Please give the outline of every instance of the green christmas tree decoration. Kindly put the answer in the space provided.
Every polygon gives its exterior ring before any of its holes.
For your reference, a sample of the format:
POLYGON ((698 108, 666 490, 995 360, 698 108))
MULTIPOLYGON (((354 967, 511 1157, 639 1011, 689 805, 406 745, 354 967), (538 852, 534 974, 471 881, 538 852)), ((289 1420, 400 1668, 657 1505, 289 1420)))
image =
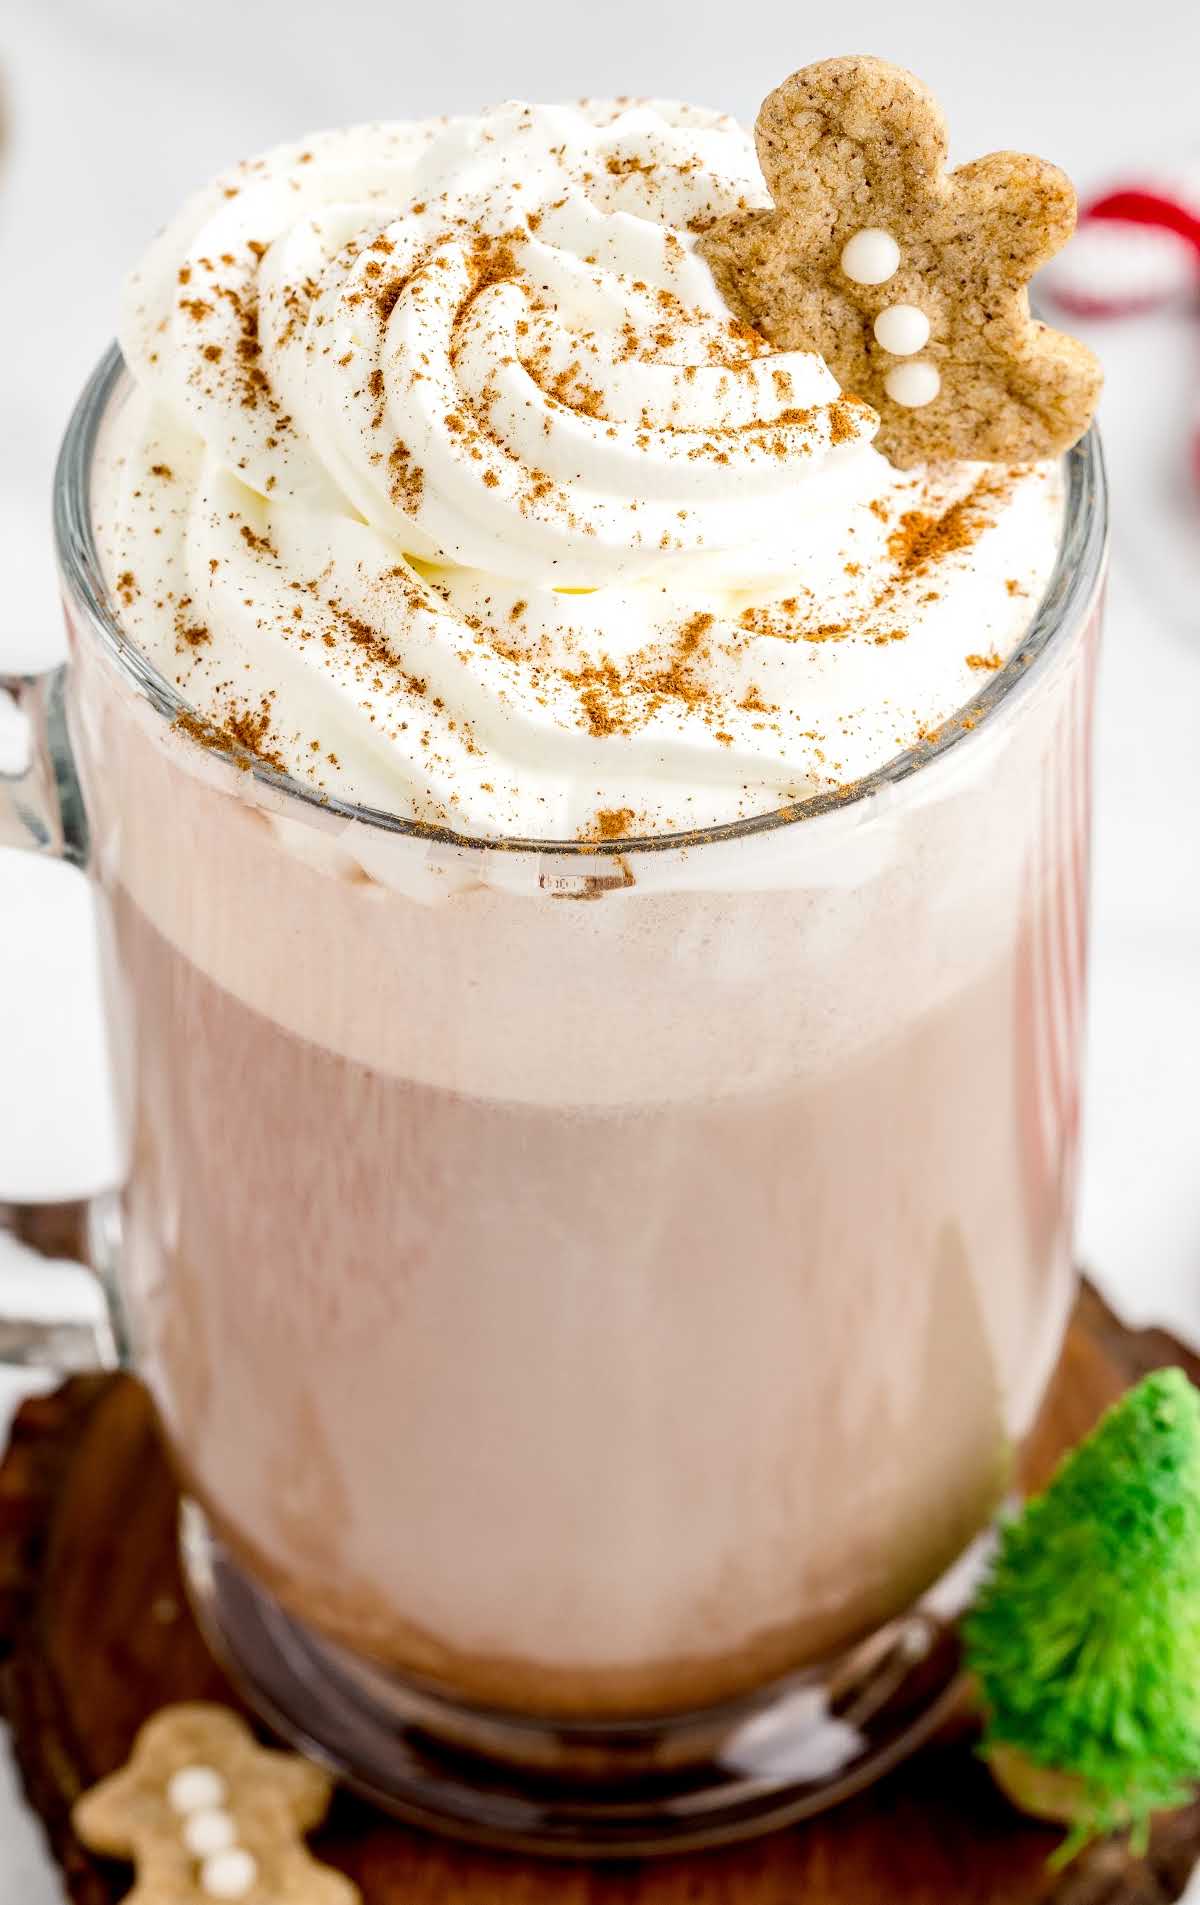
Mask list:
POLYGON ((995 1563, 964 1628, 967 1661, 977 1679, 986 1713, 984 1752, 1000 1782, 1025 1809, 1064 1820, 1073 1830, 1054 1863, 1065 1863, 1089 1839, 1127 1826, 1143 1844, 1152 1812, 1180 1805, 1200 1775, 1200 1393, 1177 1368, 1151 1374, 1112 1408, 1086 1440, 1064 1460, 1047 1489, 1002 1529, 995 1563))

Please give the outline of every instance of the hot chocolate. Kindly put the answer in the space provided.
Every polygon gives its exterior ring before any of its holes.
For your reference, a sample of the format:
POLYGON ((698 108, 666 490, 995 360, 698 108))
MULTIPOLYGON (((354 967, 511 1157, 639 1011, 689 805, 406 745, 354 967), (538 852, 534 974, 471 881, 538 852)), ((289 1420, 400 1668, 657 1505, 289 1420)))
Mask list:
POLYGON ((922 804, 842 813, 679 853, 481 861, 473 878, 435 843, 266 818, 232 786, 197 779, 188 735, 166 750, 98 680, 88 696, 106 779, 91 790, 99 864, 111 862, 114 934, 137 1020, 126 1266, 144 1361, 193 1489, 232 1549, 295 1612, 341 1642, 473 1697, 538 1712, 639 1713, 707 1701, 827 1656, 899 1612, 947 1568, 996 1507, 1052 1363, 1067 1307, 1081 945, 1084 673, 1081 653, 1002 744, 929 764, 922 804), (729 879, 695 880, 726 853, 729 879))
POLYGON ((366 1672, 495 1714, 601 1726, 692 1713, 825 1668, 922 1599, 991 1520, 1053 1364, 1069 1305, 1095 558, 1082 597, 1073 579, 1091 463, 893 467, 871 445, 878 419, 809 351, 777 351, 726 306, 699 247, 705 229, 765 197, 749 139, 731 121, 683 107, 502 108, 478 119, 332 133, 235 168, 172 222, 131 284, 122 342, 130 375, 107 385, 90 501, 113 638, 92 643, 76 599, 72 714, 108 915, 131 1142, 124 1273, 137 1349, 192 1495, 244 1577, 366 1672), (1040 607, 1053 577, 1065 623, 1040 607))

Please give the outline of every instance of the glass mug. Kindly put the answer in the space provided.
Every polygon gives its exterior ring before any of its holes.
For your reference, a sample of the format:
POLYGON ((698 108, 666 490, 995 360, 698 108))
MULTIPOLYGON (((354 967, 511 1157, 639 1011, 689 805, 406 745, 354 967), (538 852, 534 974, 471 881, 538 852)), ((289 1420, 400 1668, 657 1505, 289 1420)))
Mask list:
POLYGON ((125 634, 92 540, 88 480, 99 431, 128 388, 116 350, 99 366, 70 424, 58 469, 55 518, 72 657, 65 675, 23 687, 48 732, 38 771, 58 786, 58 819, 25 788, 28 817, 86 865, 100 897, 106 985, 130 1158, 116 1224, 103 1212, 98 1264, 113 1288, 119 1340, 153 1394, 185 1489, 183 1551, 196 1610, 218 1654, 272 1725, 405 1819, 472 1838, 558 1853, 625 1854, 717 1842, 803 1817, 860 1786, 921 1740, 942 1710, 957 1669, 952 1627, 1056 1362, 1073 1295, 1071 1243, 1084 973, 1091 702, 1105 543, 1104 474, 1094 434, 1066 458, 1069 498, 1058 568, 1022 646, 942 732, 843 793, 727 827, 599 849, 574 843, 473 840, 330 798, 207 737, 125 634))

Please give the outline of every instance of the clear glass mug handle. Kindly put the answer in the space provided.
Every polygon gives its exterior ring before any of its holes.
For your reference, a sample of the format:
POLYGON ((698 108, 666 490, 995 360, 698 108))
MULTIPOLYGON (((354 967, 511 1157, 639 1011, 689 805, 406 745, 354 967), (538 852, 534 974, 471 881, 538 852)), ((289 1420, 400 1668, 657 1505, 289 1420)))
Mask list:
MULTIPOLYGON (((116 1261, 117 1209, 112 1193, 65 1203, 4 1201, 3 1159, 0 1155, 0 1230, 15 1241, 0 1259, 0 1364, 42 1365, 62 1372, 115 1367, 123 1360, 123 1339, 111 1276, 116 1261)), ((83 868, 88 856, 87 826, 64 718, 64 667, 41 675, 0 676, 0 848, 25 848, 83 868)), ((0 1064, 0 1120, 20 1119, 19 1081, 0 1064)))

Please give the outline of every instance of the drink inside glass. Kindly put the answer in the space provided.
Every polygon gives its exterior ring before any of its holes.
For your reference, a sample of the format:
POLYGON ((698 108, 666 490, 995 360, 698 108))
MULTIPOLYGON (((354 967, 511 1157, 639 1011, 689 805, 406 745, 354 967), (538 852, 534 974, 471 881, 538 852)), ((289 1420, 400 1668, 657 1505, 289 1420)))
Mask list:
POLYGON ((136 1366, 152 1389, 189 1498, 184 1552, 211 1639, 270 1720, 408 1819, 503 1843, 600 1854, 712 1842, 810 1812, 874 1776, 927 1730, 956 1669, 951 1624, 1056 1360, 1069 1307, 1085 929, 1089 719, 1104 528, 1102 470, 1090 436, 1059 464, 893 470, 817 356, 772 350, 725 311, 689 232, 760 187, 745 134, 694 108, 503 108, 476 121, 335 133, 236 168, 169 226, 131 288, 122 341, 90 382, 63 448, 56 510, 71 645, 68 720, 86 798, 130 1141, 118 1275, 136 1366))

